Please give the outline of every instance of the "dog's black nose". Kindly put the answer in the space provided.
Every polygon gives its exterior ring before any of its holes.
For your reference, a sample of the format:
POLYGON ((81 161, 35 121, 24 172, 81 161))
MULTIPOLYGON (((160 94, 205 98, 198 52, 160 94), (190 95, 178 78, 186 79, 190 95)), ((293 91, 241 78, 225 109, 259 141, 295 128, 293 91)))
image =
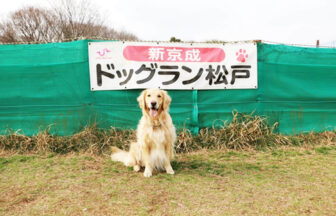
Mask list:
POLYGON ((156 106, 156 102, 151 102, 152 107, 155 107, 156 106))

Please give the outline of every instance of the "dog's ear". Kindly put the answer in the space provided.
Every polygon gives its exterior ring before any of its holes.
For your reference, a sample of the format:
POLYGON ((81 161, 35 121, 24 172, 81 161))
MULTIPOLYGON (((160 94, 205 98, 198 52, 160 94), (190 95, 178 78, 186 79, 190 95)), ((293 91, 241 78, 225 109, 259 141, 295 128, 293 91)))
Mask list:
POLYGON ((171 98, 166 91, 162 90, 163 94, 163 110, 169 111, 167 110, 169 110, 169 106, 171 102, 171 98))
POLYGON ((138 96, 137 100, 141 109, 145 109, 145 102, 146 90, 143 90, 140 95, 141 96, 138 96))

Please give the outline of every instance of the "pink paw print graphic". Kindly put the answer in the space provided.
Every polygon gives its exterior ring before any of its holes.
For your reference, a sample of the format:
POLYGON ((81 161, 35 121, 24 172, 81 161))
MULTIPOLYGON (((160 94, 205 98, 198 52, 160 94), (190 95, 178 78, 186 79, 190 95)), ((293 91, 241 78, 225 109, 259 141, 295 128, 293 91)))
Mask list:
POLYGON ((245 59, 248 58, 248 54, 246 54, 246 50, 242 49, 240 49, 239 52, 236 52, 237 60, 238 61, 243 63, 247 60, 245 59))

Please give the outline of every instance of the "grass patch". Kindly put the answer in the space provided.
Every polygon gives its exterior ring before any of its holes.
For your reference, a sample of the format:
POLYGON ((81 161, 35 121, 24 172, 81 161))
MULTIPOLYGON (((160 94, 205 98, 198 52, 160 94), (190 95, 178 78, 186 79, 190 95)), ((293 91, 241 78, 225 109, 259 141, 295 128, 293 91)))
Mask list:
POLYGON ((33 160, 37 157, 35 156, 29 156, 19 155, 15 155, 15 156, 8 158, 6 158, 0 157, 0 170, 2 169, 9 164, 14 163, 22 163, 33 160))
POLYGON ((328 154, 332 153, 335 148, 335 146, 329 147, 324 146, 320 147, 316 147, 314 150, 318 153, 324 154, 328 154))
POLYGON ((172 165, 176 172, 174 176, 163 173, 156 173, 153 177, 148 179, 143 177, 143 173, 136 173, 119 163, 114 163, 107 157, 88 154, 48 155, 14 155, 1 158, 0 181, 0 215, 156 215, 309 215, 336 215, 336 157, 336 148, 320 146, 310 149, 303 147, 283 147, 267 151, 204 150, 188 153, 178 154, 172 165))

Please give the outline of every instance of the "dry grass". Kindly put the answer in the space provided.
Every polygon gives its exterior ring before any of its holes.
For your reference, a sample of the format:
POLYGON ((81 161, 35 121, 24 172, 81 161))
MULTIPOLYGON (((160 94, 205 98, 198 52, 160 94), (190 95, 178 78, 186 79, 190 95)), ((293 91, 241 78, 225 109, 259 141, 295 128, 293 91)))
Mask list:
MULTIPOLYGON (((233 112, 233 117, 232 121, 228 123, 223 121, 221 127, 205 128, 201 129, 197 135, 193 135, 190 131, 184 128, 178 132, 178 137, 175 149, 177 153, 191 152, 196 150, 205 149, 232 149, 236 150, 259 149, 264 149, 282 146, 296 146, 322 144, 336 144, 336 131, 331 131, 319 133, 311 133, 292 136, 286 136, 273 133, 278 124, 269 125, 266 119, 260 116, 253 115, 249 115, 233 112)), ((135 130, 118 130, 114 128, 107 130, 100 130, 94 125, 85 128, 84 130, 72 136, 54 136, 48 133, 48 130, 41 132, 35 136, 29 137, 16 132, 12 132, 8 135, 0 135, 0 153, 48 153, 52 152, 64 154, 72 152, 82 152, 99 155, 104 153, 109 154, 111 146, 116 146, 127 149, 130 141, 135 140, 135 130)))
POLYGON ((0 135, 0 152, 27 153, 48 153, 53 152, 63 154, 73 152, 84 152, 92 154, 101 154, 105 152, 109 152, 111 146, 126 147, 130 140, 135 140, 135 132, 132 130, 117 130, 112 127, 108 130, 100 130, 95 127, 97 126, 89 126, 82 131, 71 136, 55 136, 48 133, 48 130, 41 132, 35 136, 26 136, 16 132, 6 135, 0 135))
POLYGON ((190 132, 183 130, 178 139, 177 146, 177 152, 189 152, 196 149, 198 150, 203 148, 210 149, 235 149, 233 150, 252 149, 270 146, 289 145, 290 141, 288 137, 279 135, 274 133, 274 130, 277 124, 269 125, 266 119, 259 116, 249 115, 233 112, 233 120, 229 123, 223 121, 221 128, 205 128, 200 130, 198 136, 192 137, 190 132))

